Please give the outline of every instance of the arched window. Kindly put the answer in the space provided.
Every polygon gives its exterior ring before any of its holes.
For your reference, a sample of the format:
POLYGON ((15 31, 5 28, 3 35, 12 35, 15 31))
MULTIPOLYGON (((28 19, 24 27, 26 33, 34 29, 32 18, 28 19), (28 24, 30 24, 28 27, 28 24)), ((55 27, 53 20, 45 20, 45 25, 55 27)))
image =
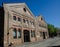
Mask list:
POLYGON ((17 34, 19 39, 20 37, 21 39, 21 30, 19 28, 17 34))
POLYGON ((17 29, 15 27, 13 30, 13 38, 17 38, 17 29))

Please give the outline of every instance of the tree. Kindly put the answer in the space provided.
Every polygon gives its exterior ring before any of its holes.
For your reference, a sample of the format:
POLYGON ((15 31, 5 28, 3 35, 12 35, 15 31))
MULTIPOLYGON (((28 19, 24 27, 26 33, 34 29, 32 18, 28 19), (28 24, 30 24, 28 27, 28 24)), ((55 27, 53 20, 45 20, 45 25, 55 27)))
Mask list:
POLYGON ((54 32, 54 36, 57 36, 58 29, 59 28, 55 27, 54 32))
POLYGON ((49 37, 53 37, 57 35, 57 30, 59 30, 55 27, 53 26, 55 25, 50 24, 48 24, 48 27, 49 37))

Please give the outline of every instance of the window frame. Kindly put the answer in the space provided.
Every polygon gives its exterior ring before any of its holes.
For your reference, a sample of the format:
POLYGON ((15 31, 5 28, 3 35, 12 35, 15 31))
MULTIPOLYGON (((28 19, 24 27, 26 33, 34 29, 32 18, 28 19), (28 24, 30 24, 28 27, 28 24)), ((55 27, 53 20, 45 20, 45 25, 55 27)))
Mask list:
POLYGON ((20 38, 21 38, 21 29, 18 29, 17 37, 20 38), (19 36, 18 34, 19 32, 19 36))
POLYGON ((15 28, 14 27, 13 32, 14 34, 15 32, 15 36, 13 33, 13 37, 15 39, 17 39, 17 29, 15 28))
POLYGON ((15 20, 16 22, 17 18, 16 16, 15 16, 13 16, 13 20, 15 20))
POLYGON ((18 17, 18 21, 21 21, 21 18, 18 17))
POLYGON ((35 31, 32 31, 31 29, 31 37, 35 37, 35 31))
POLYGON ((43 32, 39 31, 40 33, 40 37, 44 36, 43 35, 43 32))
POLYGON ((26 23, 26 21, 27 20, 23 19, 23 22, 26 23))
POLYGON ((23 8, 24 12, 26 12, 26 8, 23 8))

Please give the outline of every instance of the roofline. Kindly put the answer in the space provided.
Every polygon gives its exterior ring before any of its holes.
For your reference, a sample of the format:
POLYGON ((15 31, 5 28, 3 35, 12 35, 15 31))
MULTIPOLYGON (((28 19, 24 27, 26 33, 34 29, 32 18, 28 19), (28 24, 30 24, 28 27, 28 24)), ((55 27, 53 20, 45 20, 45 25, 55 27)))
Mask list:
POLYGON ((15 3, 11 2, 3 2, 3 4, 27 4, 24 2, 13 2, 15 3))

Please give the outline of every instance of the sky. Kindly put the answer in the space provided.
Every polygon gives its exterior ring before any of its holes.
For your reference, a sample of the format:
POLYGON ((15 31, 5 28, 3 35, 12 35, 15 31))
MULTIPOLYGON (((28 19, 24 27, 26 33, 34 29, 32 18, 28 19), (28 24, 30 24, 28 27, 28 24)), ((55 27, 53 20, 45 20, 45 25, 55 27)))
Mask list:
POLYGON ((54 25, 56 27, 60 28, 60 0, 0 0, 0 6, 2 6, 2 3, 18 3, 25 2, 26 4, 34 15, 35 16, 37 16, 42 15, 47 23, 54 25))

